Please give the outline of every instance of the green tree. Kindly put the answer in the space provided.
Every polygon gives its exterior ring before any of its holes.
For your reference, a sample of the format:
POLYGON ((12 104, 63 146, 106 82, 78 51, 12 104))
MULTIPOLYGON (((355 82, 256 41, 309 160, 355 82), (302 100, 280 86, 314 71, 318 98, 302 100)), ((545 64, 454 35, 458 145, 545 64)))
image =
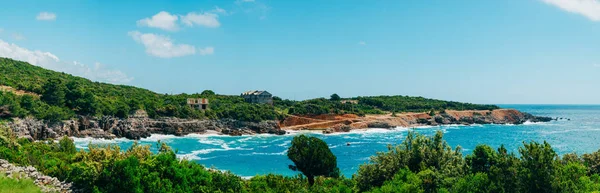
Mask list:
POLYGON ((556 164, 558 156, 548 143, 544 141, 543 145, 537 142, 523 143, 523 147, 518 148, 521 155, 521 170, 519 171, 520 177, 520 181, 523 185, 521 189, 525 192, 537 192, 541 193, 548 192, 553 192, 553 188, 552 185, 557 171, 556 164))
POLYGON ((205 90, 200 94, 203 96, 211 96, 215 95, 215 92, 211 90, 205 90))
POLYGON ((77 151, 76 147, 73 141, 73 140, 66 136, 65 136, 59 141, 60 151, 65 153, 72 154, 76 153, 77 151))
POLYGON ((491 166, 495 165, 497 161, 497 154, 490 146, 486 145, 477 145, 475 149, 472 154, 467 156, 466 159, 467 164, 470 168, 472 173, 475 173, 482 172, 486 173, 490 171, 491 166))
POLYGON ((61 79, 49 79, 43 86, 43 91, 42 100, 51 105, 55 105, 61 107, 65 105, 66 93, 67 88, 61 79))
POLYGON ((300 135, 293 138, 291 146, 288 150, 287 156, 296 165, 290 165, 289 168, 294 171, 300 171, 307 177, 308 181, 311 186, 314 184, 314 179, 316 176, 337 177, 339 176, 339 169, 337 166, 336 156, 331 151, 325 142, 315 137, 309 137, 305 135, 300 135))
POLYGON ((341 98, 337 93, 336 95, 335 93, 331 95, 330 98, 331 101, 337 101, 341 100, 341 98))
POLYGON ((514 153, 508 153, 507 149, 502 145, 498 148, 496 162, 490 167, 490 171, 488 175, 492 183, 492 187, 495 192, 517 192, 519 186, 518 173, 520 160, 516 157, 514 153))

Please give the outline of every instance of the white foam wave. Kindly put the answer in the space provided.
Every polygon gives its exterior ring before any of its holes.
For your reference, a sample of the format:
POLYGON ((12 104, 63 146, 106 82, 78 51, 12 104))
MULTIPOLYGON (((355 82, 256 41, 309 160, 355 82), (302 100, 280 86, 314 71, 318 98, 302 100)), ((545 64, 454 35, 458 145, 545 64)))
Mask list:
POLYGON ((182 154, 178 155, 178 157, 183 158, 190 160, 205 160, 214 158, 216 157, 203 157, 199 155, 203 155, 218 151, 229 151, 236 150, 249 151, 254 149, 252 148, 244 148, 240 147, 230 148, 225 143, 222 147, 224 148, 211 148, 207 149, 195 150, 190 153, 186 154, 182 154))
POLYGON ((173 135, 155 134, 153 134, 149 137, 140 139, 140 141, 151 142, 164 141, 169 140, 175 138, 180 138, 180 137, 173 135))
POLYGON ((249 154, 240 154, 243 155, 284 155, 286 154, 288 150, 283 150, 285 151, 275 153, 271 153, 257 152, 253 152, 249 154))
POLYGON ((290 142, 292 141, 284 141, 286 142, 277 145, 277 146, 284 147, 292 143, 290 142))
POLYGON ((251 137, 248 137, 244 138, 237 140, 237 142, 245 142, 253 138, 251 137))
POLYGON ((341 145, 330 145, 329 149, 333 149, 338 147, 341 145))
POLYGON ((221 146, 227 145, 224 140, 212 138, 206 137, 200 137, 202 138, 197 138, 199 139, 198 142, 204 144, 210 145, 221 146))
POLYGON ((229 137, 228 135, 224 135, 219 133, 213 132, 208 132, 206 133, 201 133, 203 134, 197 133, 191 133, 184 136, 184 137, 193 138, 197 138, 214 137, 216 136, 221 137, 229 137))
POLYGON ((551 123, 547 122, 532 122, 528 120, 529 121, 526 121, 522 124, 525 125, 552 125, 551 123))
POLYGON ((121 142, 126 141, 131 141, 131 140, 124 138, 106 139, 100 138, 84 137, 86 138, 71 137, 72 140, 77 144, 86 144, 86 145, 90 143, 95 144, 112 144, 121 142))

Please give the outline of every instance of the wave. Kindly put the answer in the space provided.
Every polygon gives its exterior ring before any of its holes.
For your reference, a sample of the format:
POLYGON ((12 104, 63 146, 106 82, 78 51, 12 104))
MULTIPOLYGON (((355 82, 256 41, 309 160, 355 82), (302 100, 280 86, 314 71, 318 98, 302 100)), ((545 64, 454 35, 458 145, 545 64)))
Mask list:
POLYGON ((88 143, 97 144, 108 144, 121 142, 126 141, 133 141, 126 138, 105 139, 103 138, 83 137, 85 138, 74 137, 70 137, 74 142, 75 143, 81 143, 90 144, 88 143))
POLYGON ((227 145, 224 140, 212 138, 206 137, 200 137, 202 138, 198 138, 198 143, 204 144, 208 145, 221 146, 227 145))
POLYGON ((284 147, 292 143, 290 142, 292 141, 284 141, 286 142, 277 145, 277 146, 284 147))
POLYGON ((257 152, 253 152, 249 154, 239 154, 244 156, 253 155, 285 155, 288 151, 287 149, 281 152, 273 153, 271 153, 257 152))
POLYGON ((237 140, 237 142, 245 142, 253 138, 251 137, 248 137, 244 138, 237 140))
POLYGON ((151 142, 156 142, 160 140, 161 141, 166 141, 175 138, 182 138, 174 135, 156 134, 151 134, 151 136, 149 137, 140 139, 140 141, 151 142))
POLYGON ((236 151, 234 150, 243 151, 249 151, 254 149, 252 148, 245 148, 239 147, 231 148, 225 145, 221 148, 211 148, 207 149, 195 150, 190 153, 176 155, 180 158, 184 158, 190 160, 204 160, 216 158, 218 156, 210 157, 202 157, 199 155, 203 155, 218 151, 236 151))
POLYGON ((197 138, 214 137, 231 137, 233 136, 225 135, 215 132, 208 132, 206 133, 191 133, 184 136, 183 137, 193 138, 197 138))
MULTIPOLYGON (((70 137, 74 142, 76 148, 81 149, 88 149, 88 145, 91 144, 97 145, 101 145, 118 144, 122 142, 126 142, 133 141, 125 138, 106 139, 100 138, 85 137, 83 138, 75 137, 70 137)), ((57 139, 56 142, 58 142, 57 139)))

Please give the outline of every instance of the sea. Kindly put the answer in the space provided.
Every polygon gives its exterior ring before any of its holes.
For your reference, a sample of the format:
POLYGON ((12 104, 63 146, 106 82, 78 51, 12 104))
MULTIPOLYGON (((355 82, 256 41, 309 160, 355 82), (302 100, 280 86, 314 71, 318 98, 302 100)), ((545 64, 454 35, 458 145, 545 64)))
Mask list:
MULTIPOLYGON (((272 173, 290 176, 299 174, 287 168, 292 163, 287 157, 287 150, 293 137, 297 135, 304 134, 315 136, 325 141, 337 159, 337 164, 344 176, 351 177, 358 169, 360 165, 369 162, 369 158, 378 152, 387 151, 388 145, 394 146, 402 142, 410 130, 429 136, 433 135, 438 131, 443 131, 445 140, 453 147, 460 146, 465 156, 471 153, 478 144, 487 144, 495 148, 503 145, 509 150, 518 154, 518 148, 525 142, 535 141, 540 142, 547 141, 559 155, 573 152, 579 154, 594 152, 600 150, 600 105, 498 105, 504 108, 512 108, 538 116, 558 117, 564 119, 543 123, 527 123, 519 125, 506 124, 474 125, 453 125, 407 128, 355 130, 348 133, 322 134, 318 132, 295 132, 285 135, 277 135, 263 134, 247 136, 230 136, 193 134, 179 137, 170 135, 156 135, 137 141, 143 145, 150 145, 152 151, 157 151, 157 141, 164 142, 175 150, 179 158, 191 160, 212 168, 225 171, 230 171, 240 176, 247 178, 257 175, 272 173)), ((111 144, 118 145, 123 149, 129 148, 135 141, 122 138, 112 140, 85 138, 73 138, 77 147, 81 149, 87 149, 90 143, 104 145, 111 144)))

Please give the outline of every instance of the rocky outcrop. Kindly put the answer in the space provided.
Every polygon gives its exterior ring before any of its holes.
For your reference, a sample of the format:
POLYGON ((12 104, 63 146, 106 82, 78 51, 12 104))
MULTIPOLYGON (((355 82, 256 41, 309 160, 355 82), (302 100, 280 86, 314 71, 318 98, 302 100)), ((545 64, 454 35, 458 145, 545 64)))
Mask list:
POLYGON ((121 119, 113 117, 103 117, 99 118, 82 116, 72 120, 64 121, 59 123, 49 124, 42 121, 30 118, 22 119, 16 119, 9 123, 9 127, 20 137, 26 137, 35 140, 56 139, 65 136, 105 138, 109 139, 123 137, 130 139, 138 139, 148 137, 153 133, 164 134, 170 134, 180 136, 195 133, 204 133, 209 130, 213 130, 228 135, 236 135, 262 133, 283 134, 286 132, 280 129, 277 121, 266 121, 255 123, 235 120, 231 119, 213 120, 182 119, 176 118, 161 118, 157 119, 141 118, 137 118, 121 119))
POLYGON ((468 111, 453 111, 449 110, 444 112, 439 112, 432 116, 426 113, 416 113, 402 114, 388 117, 384 116, 374 117, 366 121, 369 128, 389 128, 388 126, 394 127, 398 126, 405 127, 424 125, 430 125, 432 126, 454 124, 464 125, 479 124, 522 124, 526 122, 547 122, 552 120, 551 118, 534 116, 528 113, 521 112, 513 109, 498 109, 496 110, 488 111, 484 110, 474 111, 476 110, 468 111), (384 125, 381 123, 386 123, 389 125, 384 125))
POLYGON ((35 169, 35 168, 31 166, 25 167, 16 166, 3 159, 0 159, 0 172, 6 176, 10 178, 21 179, 25 178, 33 180, 36 185, 44 192, 58 192, 63 193, 72 192, 71 187, 71 183, 63 182, 54 177, 50 177, 42 174, 35 169))
POLYGON ((547 122, 553 120, 552 118, 534 116, 528 113, 521 112, 513 109, 497 109, 492 111, 484 110, 477 110, 457 111, 449 110, 442 112, 438 112, 433 115, 426 113, 408 113, 380 115, 367 115, 363 117, 344 115, 338 115, 302 117, 294 116, 282 121, 283 129, 295 130, 302 129, 323 130, 323 133, 346 132, 352 129, 381 128, 406 127, 422 126, 427 125, 433 126, 455 124, 465 125, 478 124, 522 124, 526 122, 547 122))

